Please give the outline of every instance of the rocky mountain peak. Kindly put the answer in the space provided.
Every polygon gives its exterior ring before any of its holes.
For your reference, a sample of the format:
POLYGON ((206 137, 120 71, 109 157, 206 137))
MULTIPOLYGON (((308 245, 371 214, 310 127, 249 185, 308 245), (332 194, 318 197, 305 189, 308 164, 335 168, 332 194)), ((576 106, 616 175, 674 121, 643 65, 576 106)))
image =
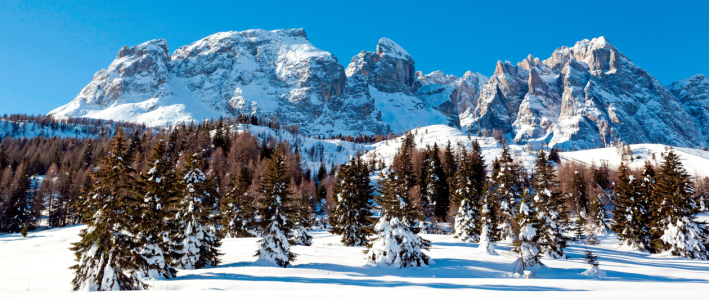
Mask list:
POLYGON ((381 38, 376 48, 376 52, 363 51, 354 57, 352 59, 345 72, 348 77, 358 76, 359 80, 366 80, 368 84, 376 88, 380 91, 388 93, 395 93, 400 92, 411 96, 416 91, 415 80, 415 63, 412 57, 403 48, 393 41, 387 38, 381 38))

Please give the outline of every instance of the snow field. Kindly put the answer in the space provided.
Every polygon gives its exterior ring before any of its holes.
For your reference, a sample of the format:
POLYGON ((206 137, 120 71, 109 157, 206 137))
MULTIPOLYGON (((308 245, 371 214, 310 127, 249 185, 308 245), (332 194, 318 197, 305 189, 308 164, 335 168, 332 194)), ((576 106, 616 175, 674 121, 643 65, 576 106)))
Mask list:
MULTIPOLYGON (((256 266, 254 254, 258 246, 258 238, 224 239, 221 251, 225 253, 220 266, 198 270, 179 270, 177 279, 150 281, 151 290, 134 292, 101 292, 100 299, 165 299, 225 298, 256 299, 360 299, 370 296, 380 298, 401 299, 408 296, 412 299, 449 297, 453 299, 487 297, 523 297, 527 299, 607 299, 628 298, 659 299, 676 298, 680 294, 682 299, 705 298, 709 289, 709 262, 618 250, 619 241, 612 235, 600 236, 601 243, 594 246, 574 244, 567 248, 568 260, 541 259, 547 267, 536 271, 533 279, 514 278, 512 272, 516 256, 509 252, 511 245, 503 243, 497 246, 498 256, 475 255, 478 244, 460 242, 449 235, 422 235, 432 241, 432 249, 428 253, 435 263, 425 268, 397 269, 367 266, 362 247, 344 247, 339 244, 339 238, 324 231, 313 231, 313 246, 293 246, 291 250, 299 255, 293 266, 286 268, 256 266), (582 260, 586 247, 599 256, 600 269, 606 272, 606 277, 599 279, 582 275, 590 266, 582 260)), ((24 239, 18 234, 0 235, 0 299, 97 299, 95 293, 71 292, 72 271, 67 268, 74 264, 74 255, 69 249, 71 243, 79 240, 78 233, 85 226, 74 226, 63 228, 32 232, 24 239)))

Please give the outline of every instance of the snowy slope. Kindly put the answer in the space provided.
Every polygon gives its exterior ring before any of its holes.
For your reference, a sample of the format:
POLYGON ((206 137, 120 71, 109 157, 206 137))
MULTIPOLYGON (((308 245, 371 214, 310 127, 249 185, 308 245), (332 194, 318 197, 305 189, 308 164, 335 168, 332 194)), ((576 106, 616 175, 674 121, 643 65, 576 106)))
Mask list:
MULTIPOLYGON (((709 262, 621 251, 617 249, 619 242, 613 235, 601 237, 602 243, 594 246, 572 244, 567 250, 569 260, 541 260, 548 268, 536 272, 536 278, 520 279, 510 277, 515 257, 509 252, 510 244, 501 244, 496 247, 501 256, 482 256, 473 254, 477 244, 463 243, 447 235, 423 235, 434 243, 429 254, 436 263, 424 269, 394 269, 365 266, 362 247, 343 247, 339 245, 339 237, 320 231, 315 231, 312 247, 294 246, 293 251, 299 255, 293 266, 288 268, 264 267, 253 265, 256 259, 253 255, 258 247, 257 238, 225 239, 220 251, 225 253, 219 266, 200 270, 179 270, 177 279, 150 281, 151 290, 134 292, 100 292, 100 299, 193 299, 197 298, 282 299, 361 299, 365 297, 388 299, 470 298, 493 299, 521 298, 528 299, 674 299, 679 295, 686 299, 705 297, 709 278, 709 262), (607 278, 590 278, 580 274, 589 267, 582 259, 584 249, 589 249, 599 256, 601 269, 606 271, 607 278)), ((74 255, 68 248, 79 239, 77 235, 83 225, 64 228, 32 232, 24 239, 18 234, 0 235, 0 299, 96 299, 97 293, 70 292, 70 283, 74 274, 67 268, 73 264, 74 255)))
MULTIPOLYGON (((599 165, 604 159, 612 169, 617 169, 621 162, 621 156, 616 148, 601 148, 599 149, 587 150, 571 152, 564 152, 560 153, 562 160, 569 160, 591 164, 599 165)), ((709 152, 697 149, 688 148, 674 147, 674 151, 679 157, 684 167, 689 174, 696 176, 701 176, 705 177, 709 176, 709 152)), ((659 165, 662 161, 661 155, 668 152, 669 147, 659 144, 636 144, 630 146, 633 152, 633 156, 634 160, 628 164, 631 169, 641 169, 647 160, 651 161, 654 165, 659 165), (656 158, 653 160, 653 153, 656 158)))
POLYGON ((39 124, 32 122, 19 122, 4 120, 0 120, 0 140, 6 137, 19 138, 25 137, 29 138, 41 136, 50 137, 57 137, 66 138, 68 137, 83 138, 91 137, 91 135, 82 132, 82 125, 74 125, 68 126, 68 128, 64 130, 58 128, 54 129, 49 126, 44 127, 39 124))

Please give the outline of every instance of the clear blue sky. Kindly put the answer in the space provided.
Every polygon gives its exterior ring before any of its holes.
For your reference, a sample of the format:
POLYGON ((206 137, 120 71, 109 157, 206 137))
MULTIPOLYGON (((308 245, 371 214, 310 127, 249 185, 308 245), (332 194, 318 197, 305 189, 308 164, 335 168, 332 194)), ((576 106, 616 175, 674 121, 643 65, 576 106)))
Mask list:
POLYGON ((0 0, 0 113, 45 113, 72 100, 91 79, 95 72, 109 65, 123 45, 135 45, 151 39, 163 38, 168 41, 171 51, 216 32, 252 29, 304 28, 314 46, 333 53, 345 66, 360 50, 374 50, 379 37, 391 38, 404 47, 415 59, 417 69, 426 73, 437 70, 460 76, 468 69, 491 76, 497 60, 521 61, 529 54, 545 59, 559 46, 570 46, 582 39, 604 35, 627 56, 665 84, 699 73, 709 74, 709 1, 413 1, 274 1, 137 1, 28 1, 0 0))

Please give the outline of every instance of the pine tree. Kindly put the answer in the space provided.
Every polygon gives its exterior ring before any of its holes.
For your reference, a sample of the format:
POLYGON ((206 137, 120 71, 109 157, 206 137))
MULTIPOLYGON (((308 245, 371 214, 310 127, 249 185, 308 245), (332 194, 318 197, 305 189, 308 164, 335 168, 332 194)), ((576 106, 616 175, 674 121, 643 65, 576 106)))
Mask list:
POLYGON ((652 232, 657 237, 652 241, 656 252, 665 252, 681 257, 697 259, 709 259, 707 243, 709 237, 706 229, 695 221, 698 208, 696 201, 693 196, 694 191, 692 184, 677 155, 670 149, 662 162, 656 183, 654 202, 651 219, 652 232))
POLYGON ((559 191, 559 184, 557 180, 553 164, 547 157, 545 153, 540 151, 534 166, 534 173, 531 184, 535 193, 533 201, 536 208, 535 213, 535 218, 538 225, 538 245, 540 253, 552 258, 560 258, 565 256, 563 251, 567 244, 567 239, 563 234, 562 228, 564 216, 562 207, 563 205, 563 200, 559 191))
POLYGON ((630 172, 625 164, 621 163, 618 172, 618 183, 615 188, 615 200, 616 204, 613 213, 614 224, 612 229, 623 243, 624 248, 630 250, 639 250, 646 251, 650 250, 647 228, 647 209, 641 200, 643 195, 640 191, 640 184, 637 179, 630 172))
POLYGON ((139 194, 136 198, 144 198, 139 208, 141 210, 140 217, 136 220, 138 224, 138 230, 137 237, 142 247, 140 254, 141 275, 145 277, 170 279, 176 277, 176 270, 168 263, 172 260, 177 258, 178 254, 175 250, 169 234, 175 221, 169 219, 167 211, 176 206, 180 193, 179 181, 175 172, 174 165, 166 159, 165 143, 160 141, 155 144, 151 158, 148 164, 149 171, 139 177, 139 194))
POLYGON ((252 181, 251 171, 247 167, 242 167, 234 178, 230 182, 222 202, 222 226, 226 231, 228 236, 233 237, 254 237, 255 228, 255 209, 252 196, 248 194, 252 181))
POLYGON ((594 255, 591 251, 587 249, 585 253, 584 259, 591 267, 587 270, 582 273, 584 275, 593 277, 597 277, 601 278, 605 276, 605 272, 599 269, 598 256, 594 255))
POLYGON ((422 251, 430 249, 430 241, 424 239, 417 235, 412 227, 413 221, 418 220, 419 216, 413 204, 411 197, 411 189, 407 185, 405 180, 392 172, 388 172, 379 183, 380 194, 375 198, 380 207, 381 216, 374 229, 375 235, 366 252, 367 264, 382 266, 390 266, 398 268, 409 267, 421 267, 429 264, 432 260, 422 251))
POLYGON ((148 286, 140 281, 140 266, 134 258, 139 255, 140 249, 139 242, 134 238, 136 214, 139 210, 139 200, 135 198, 134 189, 136 185, 135 172, 130 166, 130 161, 124 160, 122 156, 125 150, 125 139, 123 133, 119 131, 113 141, 108 155, 102 159, 99 169, 91 175, 95 181, 94 185, 87 190, 82 198, 84 219, 88 227, 80 232, 81 241, 74 243, 72 249, 75 253, 78 264, 71 267, 75 272, 75 277, 72 282, 74 290, 95 291, 120 290, 137 290, 144 289, 148 286))
POLYGON ((490 194, 487 194, 481 212, 481 229, 480 240, 477 253, 483 255, 497 255, 495 248, 495 243, 499 234, 496 227, 498 223, 496 215, 496 209, 492 208, 492 202, 489 198, 490 194))
POLYGON ((310 212, 308 202, 306 198, 302 197, 297 205, 297 207, 293 215, 293 223, 292 236, 293 244, 304 246, 311 246, 312 242, 312 236, 306 231, 310 226, 310 212))
POLYGON ((296 255, 290 251, 292 222, 289 217, 293 213, 289 207, 292 201, 291 197, 290 186, 291 179, 286 170, 282 149, 278 148, 268 161, 266 170, 259 180, 258 193, 257 201, 261 204, 257 212, 261 219, 259 223, 262 233, 262 237, 259 250, 255 253, 258 258, 258 262, 268 264, 275 264, 281 267, 286 267, 295 260, 296 255))
POLYGON ((538 237, 538 225, 535 213, 534 201, 530 192, 526 189, 522 195, 522 199, 519 205, 519 210, 517 216, 519 228, 519 237, 515 241, 513 251, 519 255, 515 265, 515 272, 527 278, 532 275, 531 269, 542 264, 539 259, 539 249, 537 245, 538 237))
POLYGON ((425 162, 425 178, 423 178, 422 187, 422 195, 424 195, 433 211, 433 216, 442 222, 446 221, 450 203, 450 195, 447 177, 440 160, 439 155, 439 149, 435 142, 433 148, 428 151, 428 158, 425 162))
POLYGON ((574 172, 572 179, 572 187, 571 200, 575 207, 577 215, 577 219, 574 225, 574 239, 577 241, 583 241, 585 238, 585 229, 587 220, 589 216, 588 212, 589 210, 588 192, 583 174, 577 171, 574 172))
POLYGON ((180 241, 182 247, 175 265, 183 269, 200 269, 205 267, 218 265, 222 254, 217 249, 222 245, 215 228, 218 221, 212 210, 217 203, 217 194, 215 182, 206 178, 200 167, 202 163, 199 154, 186 154, 184 168, 180 171, 181 185, 183 186, 182 197, 176 213, 176 219, 180 221, 177 225, 173 240, 180 241))
POLYGON ((349 164, 341 165, 338 172, 334 192, 336 202, 336 206, 330 214, 329 220, 331 228, 330 232, 334 234, 341 235, 341 241, 344 246, 366 246, 368 242, 367 238, 373 231, 373 223, 372 214, 373 206, 372 202, 373 188, 370 183, 369 174, 369 170, 359 154, 356 158, 351 158, 349 164))
POLYGON ((505 147, 499 159, 499 171, 493 174, 494 187, 495 186, 493 199, 499 201, 497 207, 499 210, 499 226, 501 238, 513 241, 517 238, 516 231, 517 233, 516 215, 515 210, 521 198, 522 188, 523 183, 520 179, 521 166, 515 163, 509 153, 509 149, 505 147))
POLYGON ((457 172, 453 191, 451 196, 454 203, 458 205, 459 209, 455 218, 454 237, 458 238, 463 241, 478 242, 481 232, 481 211, 483 200, 485 179, 485 170, 484 159, 482 155, 480 147, 476 139, 473 143, 473 150, 469 156, 463 147, 460 166, 457 172))

